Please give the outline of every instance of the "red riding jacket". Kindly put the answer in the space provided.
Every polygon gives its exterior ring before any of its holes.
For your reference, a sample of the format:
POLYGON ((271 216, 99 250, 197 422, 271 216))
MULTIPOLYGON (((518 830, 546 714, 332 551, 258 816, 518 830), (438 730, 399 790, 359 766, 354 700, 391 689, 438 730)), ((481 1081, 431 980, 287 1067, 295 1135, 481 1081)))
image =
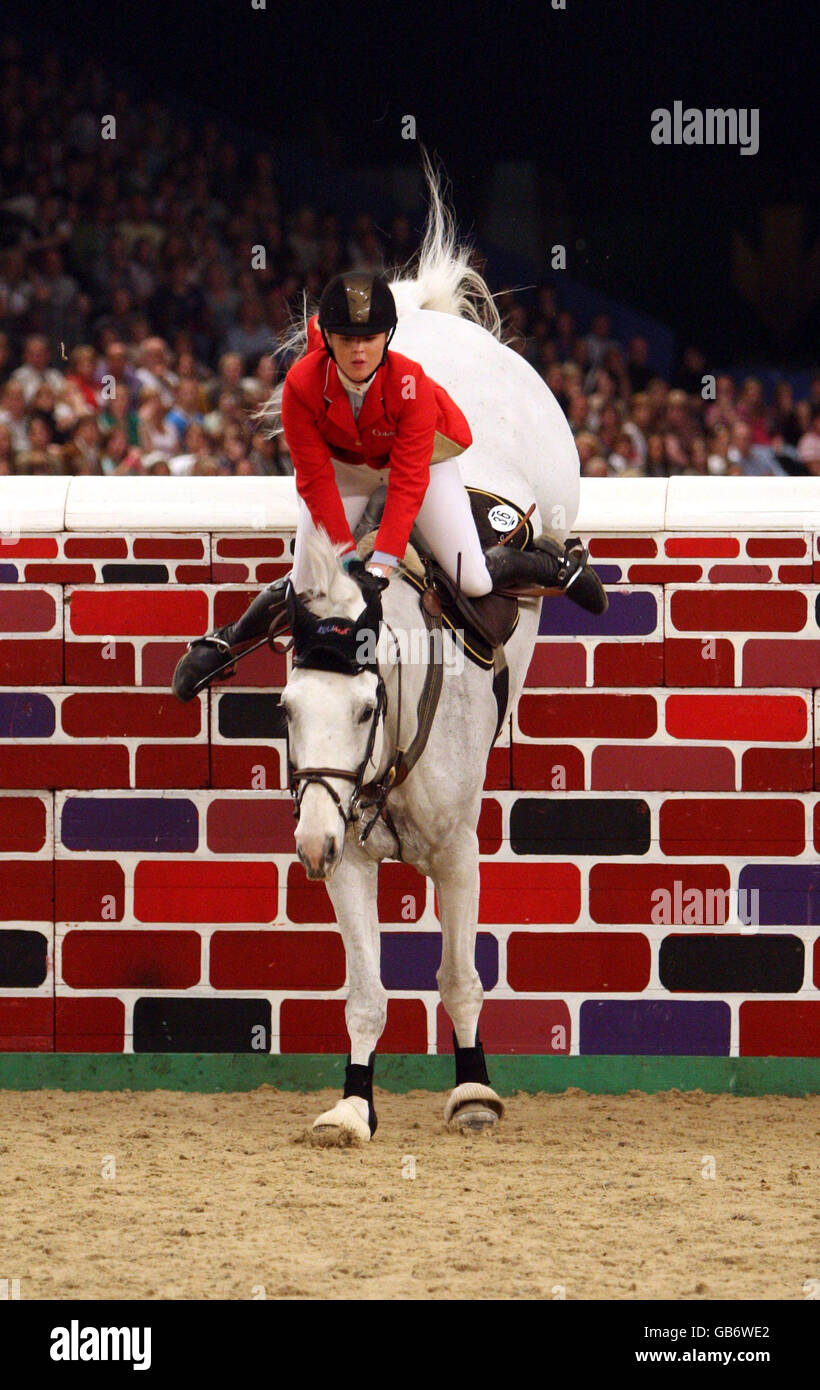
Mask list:
POLYGON ((401 558, 428 484, 430 463, 459 454, 473 442, 467 420, 443 388, 426 375, 419 364, 400 354, 389 350, 385 364, 378 369, 366 393, 357 420, 333 362, 325 348, 313 316, 308 326, 307 353, 286 373, 281 410, 284 435, 293 461, 297 491, 308 507, 314 524, 325 528, 334 543, 354 545, 335 480, 331 457, 350 464, 389 470, 386 502, 374 549, 401 558))

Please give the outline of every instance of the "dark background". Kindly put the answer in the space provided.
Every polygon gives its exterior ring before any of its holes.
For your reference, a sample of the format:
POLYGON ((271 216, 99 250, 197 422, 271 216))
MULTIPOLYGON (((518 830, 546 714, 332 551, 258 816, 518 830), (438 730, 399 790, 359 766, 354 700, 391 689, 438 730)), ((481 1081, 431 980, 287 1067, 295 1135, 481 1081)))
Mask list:
POLYGON ((480 236, 488 208, 488 173, 495 161, 530 160, 537 170, 538 214, 547 242, 568 240, 569 271, 581 282, 642 309, 724 357, 802 365, 816 355, 818 319, 817 271, 802 261, 818 243, 816 30, 811 7, 731 0, 566 0, 566 11, 531 3, 371 4, 294 4, 268 0, 266 10, 252 10, 250 0, 178 0, 36 6, 5 0, 5 27, 81 44, 86 54, 132 68, 144 93, 185 96, 264 133, 274 148, 293 142, 335 166, 418 165, 418 143, 401 139, 401 116, 414 115, 419 140, 440 155, 453 184, 452 199, 461 225, 480 236), (752 158, 731 147, 656 147, 650 141, 651 111, 680 99, 687 105, 760 108, 760 151, 752 158), (732 284, 732 238, 737 232, 764 258, 762 272, 774 284, 788 281, 805 302, 801 320, 789 328, 766 321, 732 284), (764 243, 765 211, 781 203, 800 209, 797 248, 764 243))

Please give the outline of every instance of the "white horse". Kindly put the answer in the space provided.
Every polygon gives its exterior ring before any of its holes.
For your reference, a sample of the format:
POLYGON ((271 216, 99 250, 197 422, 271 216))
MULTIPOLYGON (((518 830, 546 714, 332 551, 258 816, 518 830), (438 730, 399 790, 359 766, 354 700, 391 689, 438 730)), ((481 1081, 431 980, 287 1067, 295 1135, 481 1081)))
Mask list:
MULTIPOLYGON (((475 665, 445 661, 441 694, 425 750, 407 779, 390 793, 388 805, 394 829, 379 818, 364 843, 351 778, 331 776, 299 782, 297 851, 310 877, 325 879, 345 945, 349 986, 345 1017, 351 1045, 344 1098, 314 1122, 314 1135, 322 1142, 368 1141, 375 1127, 372 1093, 373 1057, 386 1020, 387 995, 380 978, 380 930, 377 915, 377 871, 380 860, 397 857, 396 833, 402 858, 434 881, 443 940, 437 987, 455 1033, 456 1083, 444 1109, 451 1127, 490 1128, 504 1112, 502 1102, 490 1085, 477 1033, 484 992, 474 961, 479 892, 478 822, 487 761, 499 717, 490 672, 475 665)), ((432 208, 416 274, 391 283, 400 315, 394 345, 444 386, 467 416, 475 442, 459 459, 465 482, 506 496, 524 510, 535 502, 534 535, 547 531, 563 542, 575 521, 579 489, 579 461, 567 420, 544 382, 522 358, 502 342, 500 321, 488 289, 459 246, 434 173, 426 166, 432 208)), ((426 658, 401 662, 401 732, 397 727, 399 673, 394 634, 425 633, 417 592, 395 574, 382 596, 383 623, 376 653, 387 699, 384 714, 377 701, 378 675, 371 669, 357 674, 294 668, 283 693, 292 767, 354 772, 366 762, 367 780, 384 776, 398 743, 406 749, 415 732, 417 701, 425 679, 426 658)), ((359 617, 365 602, 358 584, 341 569, 336 552, 322 532, 310 544, 313 587, 307 606, 314 616, 359 617)), ((519 623, 506 646, 510 710, 521 692, 537 633, 540 600, 521 599, 519 623)), ((425 644, 409 644, 418 656, 425 644)))

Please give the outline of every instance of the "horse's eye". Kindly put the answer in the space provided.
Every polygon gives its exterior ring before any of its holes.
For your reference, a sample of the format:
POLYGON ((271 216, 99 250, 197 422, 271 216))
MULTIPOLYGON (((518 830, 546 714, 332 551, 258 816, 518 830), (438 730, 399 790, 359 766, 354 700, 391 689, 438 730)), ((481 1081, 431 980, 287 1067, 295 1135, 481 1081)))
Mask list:
POLYGON ((366 706, 363 710, 359 718, 358 723, 363 724, 367 722, 372 716, 375 710, 375 706, 366 706))

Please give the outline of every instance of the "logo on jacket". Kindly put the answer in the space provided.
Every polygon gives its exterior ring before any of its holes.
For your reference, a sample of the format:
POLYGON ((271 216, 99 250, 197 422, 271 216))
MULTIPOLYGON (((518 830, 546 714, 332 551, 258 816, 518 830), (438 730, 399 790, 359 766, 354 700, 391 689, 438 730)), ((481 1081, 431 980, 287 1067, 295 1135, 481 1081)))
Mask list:
POLYGON ((373 434, 380 437, 389 437, 395 435, 395 430, 390 430, 384 431, 374 428, 372 431, 373 434))

